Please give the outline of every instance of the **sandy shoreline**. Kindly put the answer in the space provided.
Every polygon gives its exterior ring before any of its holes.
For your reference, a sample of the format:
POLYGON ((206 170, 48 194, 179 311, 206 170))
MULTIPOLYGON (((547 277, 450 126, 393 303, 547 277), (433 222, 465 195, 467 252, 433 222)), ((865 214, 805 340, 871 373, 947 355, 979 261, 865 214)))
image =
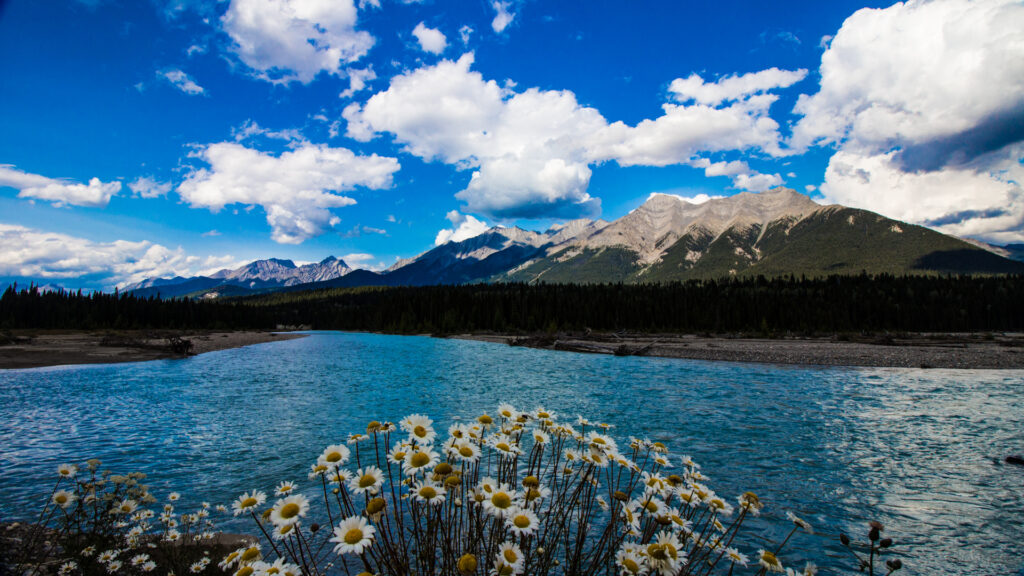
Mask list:
POLYGON ((496 334, 462 334, 452 338, 494 342, 544 349, 615 355, 632 355, 719 361, 832 366, 979 369, 1024 369, 1024 334, 981 335, 967 334, 907 335, 846 340, 831 338, 790 338, 786 339, 740 338, 669 334, 647 335, 587 334, 561 334, 553 336, 516 336, 496 334))
POLYGON ((191 355, 269 342, 299 338, 305 335, 282 332, 246 331, 227 331, 223 332, 151 330, 147 331, 48 332, 44 331, 16 331, 11 334, 15 341, 0 346, 0 369, 19 369, 61 365, 133 362, 184 357, 171 351, 168 341, 168 337, 178 337, 192 341, 191 355))

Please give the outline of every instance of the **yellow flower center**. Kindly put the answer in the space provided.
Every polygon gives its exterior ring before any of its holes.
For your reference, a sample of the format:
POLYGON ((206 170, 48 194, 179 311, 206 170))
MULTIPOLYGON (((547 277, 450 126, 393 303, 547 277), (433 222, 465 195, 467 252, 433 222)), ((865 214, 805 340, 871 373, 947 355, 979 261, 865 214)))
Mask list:
POLYGON ((518 556, 512 548, 508 548, 503 551, 503 556, 508 563, 514 563, 518 560, 518 556))
POLYGON ((651 501, 648 501, 645 505, 645 509, 649 512, 655 512, 658 510, 658 506, 655 502, 651 501))
POLYGON ((640 569, 639 565, 632 559, 628 557, 623 559, 622 564, 630 573, 635 574, 639 573, 640 569))
POLYGON ((535 476, 527 476, 522 480, 522 485, 526 487, 535 487, 539 486, 539 479, 535 476))
POLYGON ((376 477, 371 474, 364 474, 359 480, 358 484, 360 488, 367 488, 376 484, 376 477))
POLYGON ((367 505, 367 512, 370 514, 375 514, 380 512, 384 509, 385 505, 385 500, 380 497, 371 499, 367 505))
POLYGON ((762 551, 762 560, 771 565, 775 565, 778 564, 778 560, 776 556, 772 553, 768 551, 762 551))
POLYGON ((493 419, 488 415, 485 414, 479 417, 478 416, 478 420, 481 424, 488 425, 489 425, 493 423, 493 419))
POLYGON ((419 495, 423 498, 427 500, 434 499, 437 495, 437 491, 433 487, 429 486, 422 486, 419 491, 419 495))
POLYGON ((517 515, 513 520, 513 524, 517 527, 521 529, 527 529, 531 524, 530 518, 525 515, 517 515))
POLYGON ((427 430, 421 425, 417 425, 413 430, 414 434, 418 437, 422 438, 427 436, 427 430))
POLYGON ((545 411, 541 411, 537 414, 540 419, 545 419, 550 418, 550 413, 545 411))
POLYGON ((512 501, 509 495, 503 492, 498 492, 492 496, 491 503, 497 508, 502 509, 506 509, 510 507, 512 503, 512 501))
POLYGON ((294 517, 299 514, 300 510, 300 506, 293 502, 286 504, 282 506, 279 513, 282 518, 286 519, 290 519, 294 517))
POLYGON ((345 543, 350 545, 354 545, 358 543, 363 539, 363 534, 360 528, 355 528, 350 530, 345 534, 344 539, 345 543))
POLYGON ((406 453, 401 451, 394 453, 393 457, 395 461, 402 461, 406 458, 406 453))
POLYGON ((67 502, 68 498, 66 494, 57 494, 55 498, 55 501, 59 504, 64 504, 67 502))
POLYGON ((664 560, 668 558, 666 551, 663 545, 655 543, 648 546, 647 551, 649 556, 654 559, 659 560, 664 560))
POLYGON ((241 562, 249 562, 254 560, 259 557, 259 549, 254 547, 250 547, 242 554, 241 558, 241 562))
POLYGON ((463 457, 469 458, 473 456, 474 452, 470 447, 464 445, 459 448, 459 454, 463 457))
POLYGON ((241 502, 240 507, 244 509, 256 506, 258 503, 257 498, 249 497, 241 502))
POLYGON ((341 452, 335 451, 327 455, 328 456, 324 459, 328 462, 333 463, 340 461, 342 458, 341 452))
POLYGON ((235 576, 250 576, 254 573, 254 569, 250 566, 244 566, 236 572, 235 576))
POLYGON ((413 455, 410 461, 413 467, 419 468, 427 465, 430 461, 429 455, 423 452, 418 452, 413 455))
POLYGON ((498 449, 506 452, 510 451, 510 447, 507 443, 503 442, 499 442, 494 446, 498 449))

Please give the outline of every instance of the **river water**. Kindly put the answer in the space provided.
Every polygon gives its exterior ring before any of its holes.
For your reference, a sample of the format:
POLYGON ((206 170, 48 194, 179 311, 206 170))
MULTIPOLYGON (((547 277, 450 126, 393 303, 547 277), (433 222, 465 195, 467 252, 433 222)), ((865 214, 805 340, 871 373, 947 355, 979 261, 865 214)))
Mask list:
POLYGON ((1024 371, 819 368, 590 355, 519 348, 489 343, 388 335, 316 332, 305 338, 210 353, 183 360, 0 371, 0 514, 3 520, 28 518, 50 491, 57 464, 99 458, 109 470, 147 472, 157 490, 179 490, 191 501, 227 502, 254 486, 269 491, 283 478, 300 481, 323 447, 364 429, 368 420, 397 420, 410 413, 425 413, 446 428, 454 417, 468 420, 506 400, 524 410, 542 405, 566 418, 580 415, 617 425, 612 434, 622 443, 631 435, 665 442, 675 455, 688 454, 701 464, 712 488, 731 499, 749 489, 769 505, 748 534, 746 554, 787 534, 786 510, 814 524, 816 534, 795 536, 782 559, 797 568, 810 559, 830 573, 856 573, 836 540, 839 531, 864 536, 867 520, 881 520, 909 574, 1018 575, 1024 566, 1024 468, 1001 463, 1006 455, 1024 453, 1024 371))

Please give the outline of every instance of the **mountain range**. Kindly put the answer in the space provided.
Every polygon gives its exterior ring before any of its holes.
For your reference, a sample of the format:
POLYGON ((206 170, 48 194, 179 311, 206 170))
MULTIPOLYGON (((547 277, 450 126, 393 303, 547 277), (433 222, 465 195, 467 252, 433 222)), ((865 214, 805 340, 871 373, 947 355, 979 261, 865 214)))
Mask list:
POLYGON ((257 260, 240 268, 192 278, 152 279, 125 288, 139 295, 218 297, 270 291, 373 285, 423 285, 501 282, 595 283, 600 282, 659 282, 755 275, 765 276, 851 274, 976 273, 981 274, 1024 273, 1024 263, 1012 258, 1024 258, 1024 246, 995 247, 946 235, 930 229, 887 218, 873 212, 836 205, 822 205, 793 190, 781 188, 766 192, 738 194, 697 204, 673 195, 654 194, 641 206, 613 222, 579 219, 539 232, 513 227, 494 227, 477 236, 457 242, 448 242, 380 272, 354 269, 332 256, 318 263, 296 266, 291 260, 257 260))

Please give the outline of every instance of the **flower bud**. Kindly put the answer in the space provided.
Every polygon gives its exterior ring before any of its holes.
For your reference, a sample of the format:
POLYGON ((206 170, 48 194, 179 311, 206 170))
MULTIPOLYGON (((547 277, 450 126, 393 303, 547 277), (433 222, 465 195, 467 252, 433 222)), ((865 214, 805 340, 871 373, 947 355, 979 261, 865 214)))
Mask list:
POLYGON ((466 553, 458 560, 457 567, 460 573, 465 576, 471 575, 475 573, 477 566, 477 558, 472 554, 466 553))
POLYGON ((315 533, 320 530, 320 525, 316 523, 312 523, 310 527, 310 532, 315 533))
POLYGON ((840 533, 839 537, 842 544, 846 546, 850 546, 850 540, 848 536, 842 533, 840 533))
POLYGON ((886 539, 882 539, 879 543, 879 547, 882 548, 889 548, 892 544, 893 542, 891 538, 884 538, 886 539))

